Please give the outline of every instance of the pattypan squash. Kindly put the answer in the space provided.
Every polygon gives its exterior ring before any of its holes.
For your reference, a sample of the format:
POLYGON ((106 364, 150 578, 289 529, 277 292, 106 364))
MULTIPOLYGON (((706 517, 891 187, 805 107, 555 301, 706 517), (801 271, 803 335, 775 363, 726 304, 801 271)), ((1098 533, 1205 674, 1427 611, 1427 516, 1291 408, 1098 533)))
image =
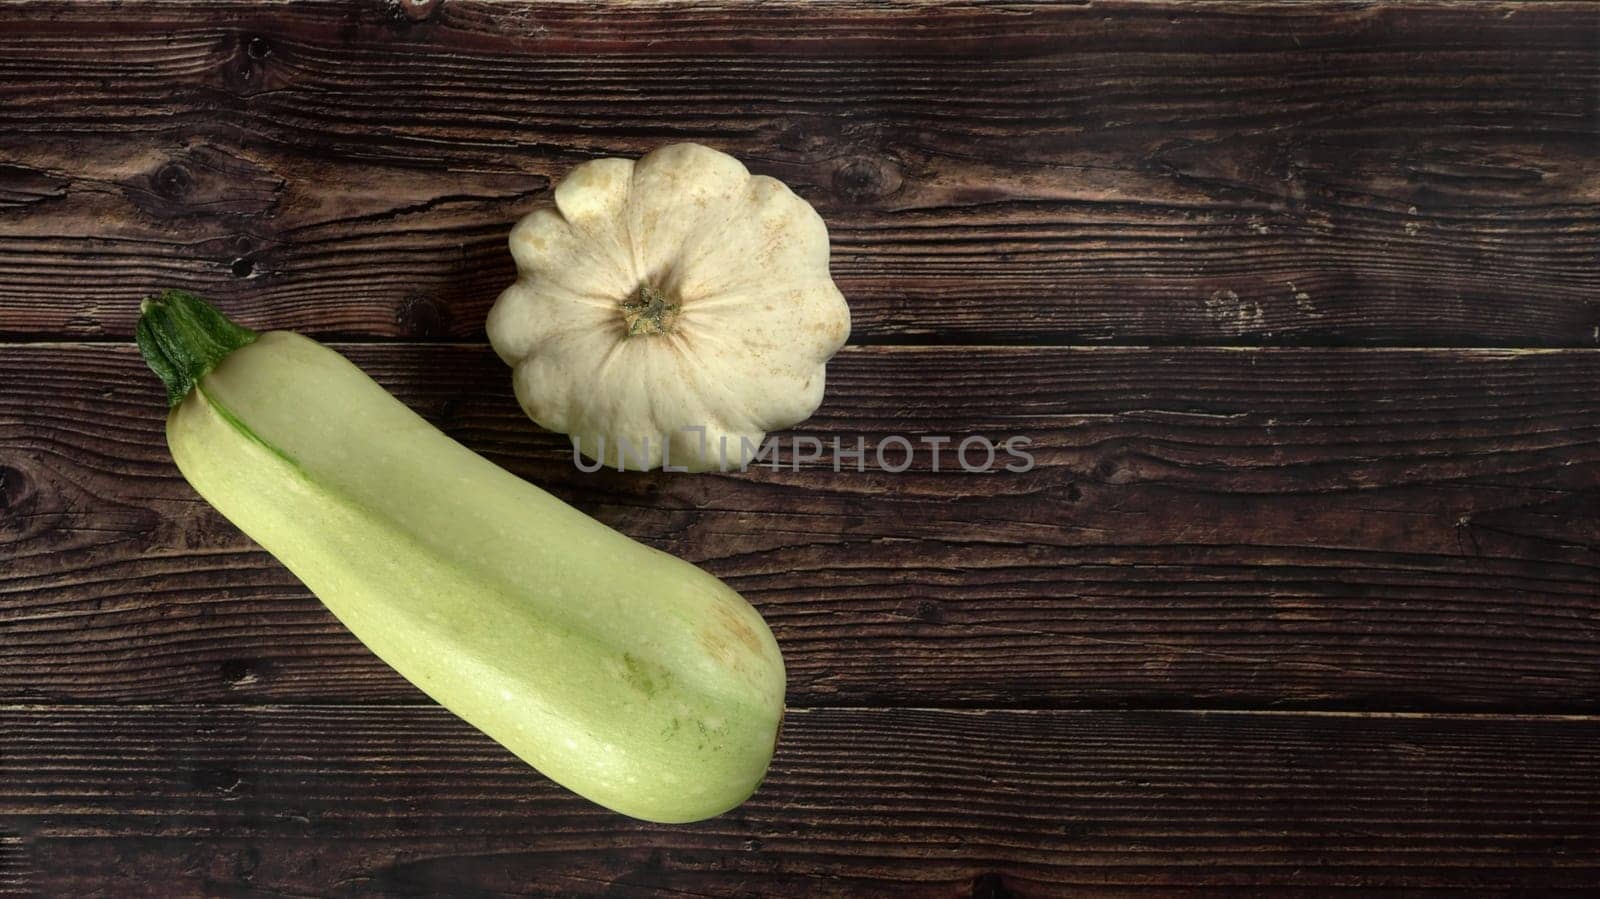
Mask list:
POLYGON ((827 227, 810 205, 775 178, 751 174, 737 159, 704 146, 684 142, 657 149, 638 161, 607 157, 579 164, 556 185, 552 203, 523 217, 509 237, 519 277, 499 296, 488 317, 487 332, 496 353, 513 368, 516 397, 529 416, 541 426, 570 436, 577 451, 593 462, 639 470, 663 466, 693 471, 740 467, 757 453, 766 432, 795 425, 815 412, 823 395, 826 363, 849 337, 849 308, 830 277, 827 227))

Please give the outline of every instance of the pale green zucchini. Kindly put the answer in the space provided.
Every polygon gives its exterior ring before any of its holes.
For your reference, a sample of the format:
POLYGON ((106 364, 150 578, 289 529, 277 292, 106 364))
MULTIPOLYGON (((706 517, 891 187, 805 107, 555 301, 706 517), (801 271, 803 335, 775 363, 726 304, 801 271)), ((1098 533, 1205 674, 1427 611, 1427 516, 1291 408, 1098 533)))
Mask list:
POLYGON ((734 591, 701 569, 619 534, 470 451, 417 416, 338 353, 289 331, 252 334, 193 296, 171 292, 145 303, 137 332, 142 353, 169 389, 168 443, 180 471, 203 497, 288 567, 363 643, 421 690, 566 788, 623 814, 658 822, 687 822, 714 816, 739 804, 755 790, 770 763, 783 711, 785 674, 778 646, 760 615, 734 591))

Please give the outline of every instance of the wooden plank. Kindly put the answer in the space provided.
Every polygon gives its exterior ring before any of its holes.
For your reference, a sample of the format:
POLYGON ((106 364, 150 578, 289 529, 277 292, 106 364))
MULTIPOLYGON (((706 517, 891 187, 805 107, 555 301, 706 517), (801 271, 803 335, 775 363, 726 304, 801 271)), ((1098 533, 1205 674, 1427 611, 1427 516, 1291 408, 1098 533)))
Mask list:
POLYGON ((789 182, 820 208, 835 235, 835 276, 853 304, 859 341, 1315 343, 1600 345, 1596 135, 1600 130, 1600 19, 1588 3, 1087 3, 1075 5, 716 3, 665 7, 599 2, 251 5, 214 0, 111 8, 96 4, 25 3, 9 7, 0 53, 0 335, 129 336, 137 298, 165 286, 185 286, 318 335, 478 336, 487 306, 513 275, 503 244, 510 222, 545 198, 551 180, 586 157, 638 153, 674 139, 710 142, 789 182))
MULTIPOLYGON (((785 649, 795 704, 1258 706, 1597 711, 1600 694, 1600 393, 1600 351, 1521 351, 869 348, 847 350, 831 365, 828 401, 801 433, 871 446, 892 435, 1028 436, 1038 465, 1028 473, 932 471, 926 446, 911 472, 834 470, 821 464, 729 475, 578 473, 562 438, 537 431, 514 406, 504 368, 481 346, 346 345, 352 359, 459 440, 631 535, 700 563, 726 579, 764 611, 785 649)), ((43 700, 414 701, 418 694, 359 646, 290 576, 199 500, 176 474, 163 443, 161 390, 129 346, 55 344, 0 347, 0 628, 0 697, 43 700)))
POLYGON ((35 892, 29 886, 37 880, 30 869, 28 848, 24 844, 22 836, 5 827, 0 827, 0 896, 27 896, 35 892))
POLYGON ((21 826, 34 875, 55 894, 160 895, 588 895, 681 890, 695 895, 956 896, 1215 888, 1306 893, 1333 888, 1521 890, 1592 887, 1600 873, 1600 763, 1596 719, 1175 712, 968 712, 925 710, 797 710, 789 717, 768 781, 746 805, 711 822, 667 828, 625 820, 562 791, 440 708, 12 706, 1 734, 0 814, 21 826))

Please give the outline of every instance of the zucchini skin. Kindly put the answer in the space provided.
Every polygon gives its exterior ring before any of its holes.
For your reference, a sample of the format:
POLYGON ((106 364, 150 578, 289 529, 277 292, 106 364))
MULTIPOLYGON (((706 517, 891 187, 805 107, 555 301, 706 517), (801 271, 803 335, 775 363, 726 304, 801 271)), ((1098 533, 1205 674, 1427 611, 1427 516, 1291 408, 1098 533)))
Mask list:
POLYGON ((778 645, 760 615, 730 588, 699 568, 631 540, 477 455, 428 424, 337 353, 303 336, 267 331, 224 354, 170 410, 166 432, 175 463, 201 496, 288 567, 367 647, 428 695, 567 789, 623 814, 653 822, 680 823, 710 818, 743 802, 759 785, 770 763, 783 713, 785 674, 778 645))

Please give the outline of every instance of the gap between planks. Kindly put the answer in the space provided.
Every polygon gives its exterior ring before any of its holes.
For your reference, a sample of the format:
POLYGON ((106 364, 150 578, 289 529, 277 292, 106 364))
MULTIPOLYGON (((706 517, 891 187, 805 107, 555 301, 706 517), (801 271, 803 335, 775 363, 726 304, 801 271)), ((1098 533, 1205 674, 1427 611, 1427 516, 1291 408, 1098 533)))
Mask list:
MULTIPOLYGON (((1284 353, 1307 351, 1369 354, 1404 353, 1547 355, 1600 353, 1600 347, 1460 345, 1356 345, 1305 343, 1298 344, 1153 342, 1128 343, 1014 342, 952 343, 898 340, 890 342, 852 342, 841 348, 840 353, 944 350, 994 352, 1018 350, 1058 350, 1075 352, 1161 350, 1231 351, 1284 353)), ((346 346, 373 347, 423 347, 435 349, 480 351, 489 348, 489 343, 453 340, 398 339, 387 337, 312 338, 334 349, 346 346)), ((77 348, 98 347, 121 349, 137 347, 135 341, 126 338, 66 339, 56 335, 33 337, 9 335, 0 339, 0 349, 13 346, 35 348, 77 348)), ((277 329, 257 328, 263 332, 277 329)))
MULTIPOLYGON (((1026 706, 981 708, 919 704, 913 705, 828 705, 786 706, 785 713, 831 713, 921 712, 979 718, 990 714, 1056 716, 1151 713, 1169 715, 1302 718, 1335 718, 1454 721, 1561 722, 1586 723, 1600 722, 1600 714, 1477 712, 1451 711, 1371 711, 1356 709, 1263 709, 1231 708, 1083 706, 1066 707, 1026 706)), ((293 712, 346 710, 419 711, 441 710, 445 707, 432 702, 407 702, 385 703, 357 702, 334 703, 322 702, 293 703, 277 702, 144 702, 130 703, 73 700, 29 703, 0 703, 0 714, 20 712, 44 712, 66 708, 103 709, 132 712, 155 712, 212 708, 245 712, 293 712)))

